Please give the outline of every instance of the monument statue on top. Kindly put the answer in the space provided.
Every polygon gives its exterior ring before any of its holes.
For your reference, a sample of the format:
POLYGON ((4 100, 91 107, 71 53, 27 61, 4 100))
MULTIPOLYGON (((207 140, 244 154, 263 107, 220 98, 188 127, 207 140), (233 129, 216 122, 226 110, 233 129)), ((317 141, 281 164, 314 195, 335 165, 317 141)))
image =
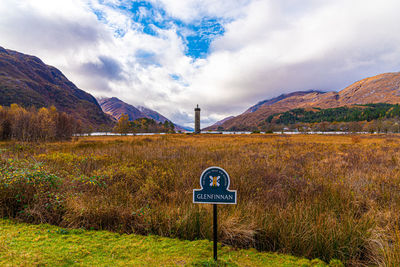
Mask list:
POLYGON ((194 109, 195 113, 195 133, 198 134, 201 132, 200 127, 200 110, 201 110, 198 105, 197 103, 197 107, 194 109))

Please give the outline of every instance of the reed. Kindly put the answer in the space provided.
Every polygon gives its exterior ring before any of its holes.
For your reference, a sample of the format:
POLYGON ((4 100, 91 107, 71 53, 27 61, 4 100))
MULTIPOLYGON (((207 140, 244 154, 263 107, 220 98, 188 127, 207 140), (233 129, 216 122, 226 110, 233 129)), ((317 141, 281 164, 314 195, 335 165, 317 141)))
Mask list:
POLYGON ((238 190, 238 204, 234 206, 227 205, 219 208, 219 238, 222 243, 242 247, 254 247, 260 250, 275 251, 311 258, 319 258, 327 262, 338 258, 347 265, 367 265, 372 264, 395 266, 400 264, 399 211, 400 205, 400 169, 398 165, 400 158, 400 138, 396 135, 329 136, 323 135, 304 135, 294 136, 255 134, 246 136, 206 135, 129 136, 121 137, 87 137, 68 142, 35 144, 27 143, 1 143, 0 215, 31 222, 47 222, 69 227, 92 229, 103 229, 127 233, 154 234, 191 240, 212 238, 211 205, 192 203, 192 189, 199 188, 199 176, 204 169, 210 166, 221 166, 231 175, 231 188, 238 190), (24 174, 29 173, 30 181, 24 174))

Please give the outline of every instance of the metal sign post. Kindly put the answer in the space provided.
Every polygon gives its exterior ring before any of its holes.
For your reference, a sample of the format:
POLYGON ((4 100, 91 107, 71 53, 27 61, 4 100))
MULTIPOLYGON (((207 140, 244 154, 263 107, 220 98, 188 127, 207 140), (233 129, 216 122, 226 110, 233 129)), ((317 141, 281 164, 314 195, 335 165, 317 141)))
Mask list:
POLYGON ((217 261, 217 243, 218 239, 217 230, 218 229, 217 222, 217 204, 213 204, 213 240, 213 250, 214 260, 217 261))
POLYGON ((201 189, 193 189, 193 203, 202 203, 213 204, 213 233, 214 245, 213 243, 214 260, 217 261, 217 238, 218 240, 217 231, 218 228, 217 223, 217 204, 237 204, 237 197, 236 190, 229 190, 230 180, 228 173, 223 169, 219 167, 210 167, 203 171, 200 177, 200 183, 201 189))

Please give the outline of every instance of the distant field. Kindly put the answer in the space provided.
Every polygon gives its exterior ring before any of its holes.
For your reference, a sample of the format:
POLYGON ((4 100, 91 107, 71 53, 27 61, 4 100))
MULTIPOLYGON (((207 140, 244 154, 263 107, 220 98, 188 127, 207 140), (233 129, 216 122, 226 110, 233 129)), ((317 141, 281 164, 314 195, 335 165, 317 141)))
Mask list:
MULTIPOLYGON (((67 229, 46 225, 39 225, 17 224, 7 220, 0 219, 0 266, 30 266, 34 265, 61 266, 79 265, 88 266, 217 266, 212 259, 212 242, 206 240, 198 241, 186 241, 150 235, 146 236, 119 234, 102 231, 90 231, 79 229, 67 229)), ((255 249, 247 250, 236 250, 230 247, 219 247, 219 266, 322 266, 327 266, 321 261, 316 259, 312 261, 291 256, 272 253, 259 253, 255 249)), ((341 267, 340 263, 332 261, 330 266, 341 267)))
POLYGON ((398 135, 350 135, 340 136, 318 135, 278 135, 257 134, 253 135, 177 135, 79 138, 72 142, 38 144, 26 143, 0 143, 0 216, 36 223, 48 223, 66 227, 101 230, 109 230, 121 233, 153 234, 190 240, 212 238, 211 205, 192 204, 192 189, 199 188, 199 176, 206 167, 217 165, 227 170, 231 178, 231 188, 238 190, 238 205, 220 207, 219 212, 219 238, 222 243, 240 248, 252 247, 262 251, 274 251, 329 262, 333 259, 339 259, 347 265, 373 264, 395 266, 400 264, 400 165, 400 139, 398 135))

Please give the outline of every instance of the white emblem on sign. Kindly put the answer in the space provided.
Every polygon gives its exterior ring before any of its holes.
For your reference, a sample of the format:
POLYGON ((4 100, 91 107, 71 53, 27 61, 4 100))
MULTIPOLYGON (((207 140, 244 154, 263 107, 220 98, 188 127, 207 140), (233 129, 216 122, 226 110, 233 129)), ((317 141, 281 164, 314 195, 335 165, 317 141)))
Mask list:
POLYGON ((210 186, 215 187, 219 187, 220 185, 220 176, 212 177, 214 176, 209 176, 210 180, 210 186))

